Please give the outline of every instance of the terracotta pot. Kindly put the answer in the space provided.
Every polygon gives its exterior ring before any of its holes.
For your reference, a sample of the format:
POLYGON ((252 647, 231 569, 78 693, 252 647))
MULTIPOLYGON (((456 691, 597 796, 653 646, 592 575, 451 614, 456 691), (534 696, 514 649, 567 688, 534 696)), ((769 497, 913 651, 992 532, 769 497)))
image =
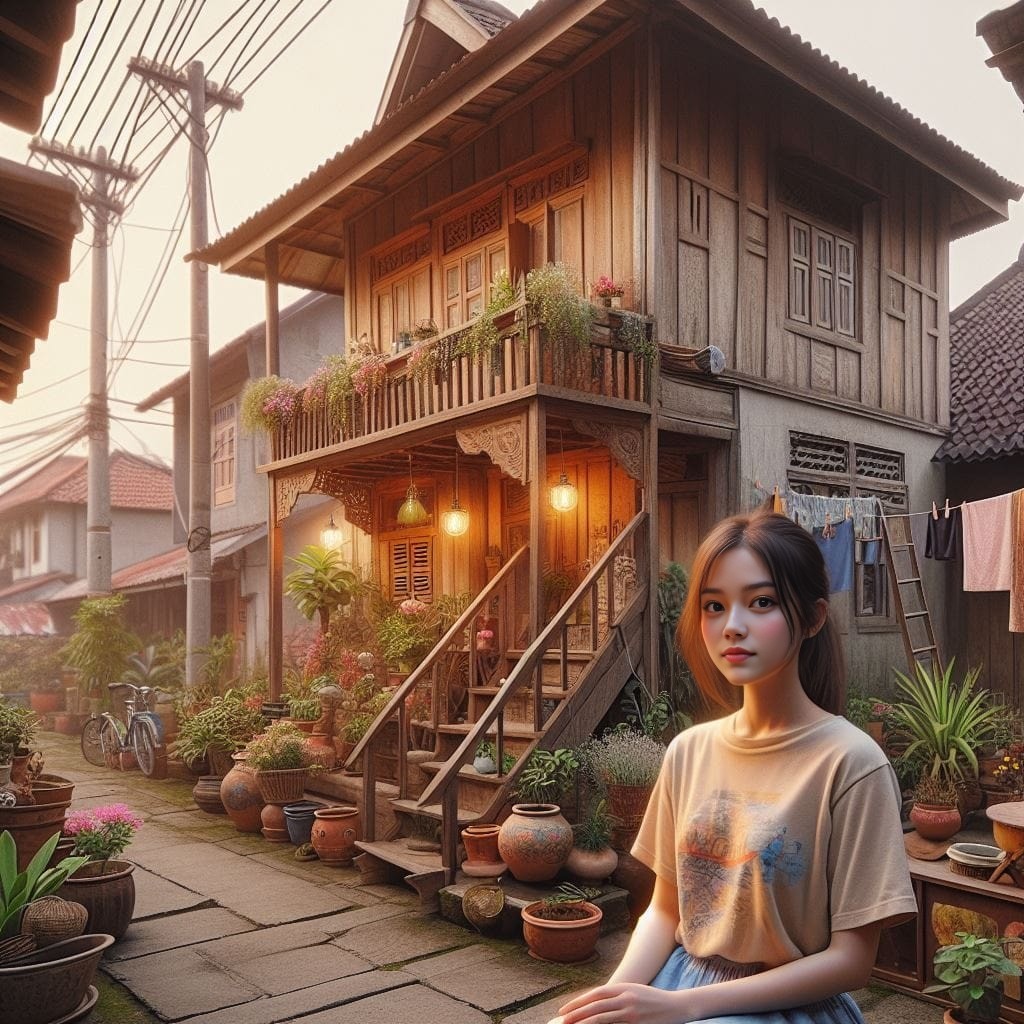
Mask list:
POLYGON ((966 820, 967 815, 971 812, 980 809, 984 802, 984 796, 978 779, 964 779, 956 785, 958 809, 962 820, 966 820))
POLYGON ((962 823, 960 812, 956 807, 914 803, 909 816, 919 834, 926 839, 936 841, 948 839, 958 832, 962 823))
POLYGON ((615 850, 609 847, 596 851, 589 851, 574 846, 570 852, 565 864, 565 869, 581 881, 599 883, 610 877, 617 868, 619 857, 615 850))
POLYGON ((500 830, 500 826, 496 824, 486 824, 484 825, 471 825, 462 830, 461 835, 467 854, 467 861, 480 863, 495 864, 502 863, 498 850, 498 838, 500 830))
POLYGON ((58 692, 34 692, 29 693, 29 701, 31 709, 38 715, 50 714, 61 710, 63 694, 58 692))
POLYGON ((70 801, 75 787, 75 783, 58 775, 42 773, 32 783, 32 789, 35 800, 37 806, 52 803, 61 802, 66 800, 70 801))
POLYGON ((91 862, 84 865, 65 881, 59 892, 62 897, 85 906, 89 914, 87 932, 91 934, 108 934, 119 940, 127 930, 131 921, 135 903, 135 887, 132 875, 134 864, 123 861, 111 860, 106 862, 91 862))
POLYGON ((653 894, 655 879, 654 872, 627 852, 619 852, 618 865, 612 876, 612 882, 629 893, 627 904, 631 923, 634 928, 640 916, 647 908, 653 894))
POLYGON ((283 805, 276 803, 268 803, 263 807, 261 812, 262 834, 267 841, 275 843, 287 843, 289 839, 283 805))
POLYGON ((883 746, 884 734, 884 723, 880 721, 869 721, 866 725, 866 730, 871 737, 879 746, 883 746))
POLYGON ((573 844, 573 832, 556 804, 515 804, 510 815, 501 826, 498 842, 500 856, 516 879, 526 882, 548 881, 555 877, 567 858, 573 844))
POLYGON ((294 845, 299 846, 311 842, 311 832, 314 820, 315 811, 326 808, 326 804, 320 801, 310 800, 304 800, 296 803, 284 805, 283 810, 286 828, 290 842, 294 845))
POLYGON ((62 836, 58 841, 57 845, 47 867, 54 867, 67 857, 70 856, 75 845, 75 841, 73 837, 66 837, 62 836))
POLYGON ((308 734, 312 734, 317 720, 310 720, 289 718, 281 719, 293 725, 302 732, 308 734))
POLYGON ((192 791, 193 798, 200 810, 212 814, 227 814, 226 809, 222 801, 220 793, 223 778, 217 775, 208 775, 200 777, 192 791))
POLYGON ((65 940, 18 958, 17 964, 0 966, 0 988, 5 996, 0 1002, 0 1024, 46 1024, 69 1017, 79 1007, 85 1007, 89 990, 102 954, 115 940, 108 934, 89 934, 65 940))
POLYGON ((322 862, 331 866, 350 866, 356 850, 355 843, 359 836, 360 822, 358 809, 353 806, 334 806, 315 811, 311 834, 311 844, 322 862))
POLYGON ((10 788, 16 795, 18 805, 30 805, 34 804, 31 781, 28 775, 28 764, 32 754, 15 754, 11 759, 10 788))
POLYGON ((260 813, 265 802, 257 782, 255 774, 245 763, 244 755, 234 757, 234 767, 222 781, 220 788, 220 797, 225 810, 238 831, 250 833, 260 832, 261 827, 260 813))
POLYGON ((11 832, 17 847, 17 863, 18 871, 24 871, 34 855, 51 836, 62 831, 65 817, 65 813, 70 803, 70 799, 38 805, 28 805, 5 808, 0 808, 0 831, 7 830, 11 832))
POLYGON ((256 779, 264 800, 268 803, 278 803, 282 804, 301 800, 309 774, 308 768, 297 768, 295 769, 265 770, 256 772, 256 779))
POLYGON ((586 902, 576 905, 588 915, 580 920, 548 920, 538 916, 537 912, 544 905, 541 900, 525 906, 522 911, 523 934, 532 954, 540 959, 563 963, 577 963, 588 959, 592 954, 600 933, 600 923, 603 915, 601 910, 593 904, 586 902))

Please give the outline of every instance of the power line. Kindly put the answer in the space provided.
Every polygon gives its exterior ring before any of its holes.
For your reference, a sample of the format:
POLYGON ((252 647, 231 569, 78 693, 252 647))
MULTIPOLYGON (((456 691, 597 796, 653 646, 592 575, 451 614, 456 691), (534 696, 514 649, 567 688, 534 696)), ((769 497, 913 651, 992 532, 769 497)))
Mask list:
POLYGON ((79 60, 82 55, 84 47, 92 31, 105 0, 99 0, 85 33, 75 53, 72 63, 50 108, 49 114, 41 129, 41 134, 55 134, 55 132, 47 132, 46 127, 58 106, 71 79, 79 60))
POLYGON ((28 392, 22 392, 18 397, 22 399, 39 394, 82 374, 87 372, 88 367, 84 367, 64 377, 50 383, 28 392))

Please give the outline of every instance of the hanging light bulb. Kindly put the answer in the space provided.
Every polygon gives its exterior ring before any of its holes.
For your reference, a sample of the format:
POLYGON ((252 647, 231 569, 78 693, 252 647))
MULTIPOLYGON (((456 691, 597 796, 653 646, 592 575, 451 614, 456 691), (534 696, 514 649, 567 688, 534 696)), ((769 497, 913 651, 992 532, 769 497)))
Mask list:
POLYGON ((320 539, 322 547, 326 549, 338 549, 342 546, 343 540, 343 530, 335 524, 332 511, 329 517, 329 521, 320 533, 320 539))
POLYGON ((397 515, 397 522, 404 527, 412 527, 424 525, 430 517, 419 499, 418 490, 413 481, 412 456, 410 451, 409 456, 409 465, 410 481, 405 500, 399 508, 397 515))
POLYGON ((459 461, 458 447, 455 453, 455 479, 452 506, 442 515, 442 528, 447 535, 457 537, 465 534, 469 526, 469 513, 460 507, 458 497, 459 461))
POLYGON ((560 429, 561 472, 558 483, 551 488, 549 497, 551 506, 558 512, 569 512, 576 508, 578 501, 578 492, 576 487, 569 481, 565 471, 564 462, 564 438, 560 429))

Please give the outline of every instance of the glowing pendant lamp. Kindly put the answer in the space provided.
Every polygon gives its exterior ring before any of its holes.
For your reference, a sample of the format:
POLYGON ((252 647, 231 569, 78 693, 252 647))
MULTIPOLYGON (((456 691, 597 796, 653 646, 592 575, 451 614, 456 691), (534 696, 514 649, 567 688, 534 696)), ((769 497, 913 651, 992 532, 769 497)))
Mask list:
POLYGON ((419 499, 418 490, 413 481, 412 456, 410 451, 409 456, 409 465, 410 481, 405 500, 399 508, 397 515, 397 521, 400 526, 407 527, 423 526, 429 519, 428 513, 419 499))
POLYGON ((568 479, 564 467, 564 440, 560 429, 561 472, 558 483, 551 488, 549 497, 552 508, 559 512, 569 512, 576 508, 578 501, 578 490, 568 479))
POLYGON ((330 515, 328 524, 321 530, 320 535, 321 545, 326 549, 339 549, 343 542, 343 531, 335 523, 332 512, 330 515))
POLYGON ((448 535, 454 537, 462 536, 469 528, 469 513, 460 506, 458 498, 459 463, 459 451, 456 447, 455 456, 455 476, 452 506, 442 515, 442 529, 448 535))

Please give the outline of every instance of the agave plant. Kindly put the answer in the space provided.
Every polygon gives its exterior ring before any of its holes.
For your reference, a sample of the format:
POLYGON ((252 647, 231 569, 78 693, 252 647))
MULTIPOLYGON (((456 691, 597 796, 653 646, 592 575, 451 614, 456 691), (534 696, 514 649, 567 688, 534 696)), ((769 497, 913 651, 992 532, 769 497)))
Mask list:
POLYGON ((999 714, 998 707, 990 703, 988 690, 974 690, 981 668, 968 670, 960 684, 953 683, 954 658, 942 672, 917 663, 914 679, 894 669, 898 689, 906 699, 893 705, 891 714, 894 725, 912 739, 902 756, 905 760, 917 754, 927 758, 927 774, 954 782, 966 778, 965 763, 976 778, 978 771, 976 748, 987 740, 995 728, 999 714))
POLYGON ((16 844, 10 832, 4 831, 0 836, 0 939, 17 934, 20 927, 20 914, 29 903, 56 892, 70 875, 90 859, 86 856, 67 857, 52 868, 46 868, 61 836, 57 832, 47 840, 34 856, 24 871, 18 873, 16 844))

